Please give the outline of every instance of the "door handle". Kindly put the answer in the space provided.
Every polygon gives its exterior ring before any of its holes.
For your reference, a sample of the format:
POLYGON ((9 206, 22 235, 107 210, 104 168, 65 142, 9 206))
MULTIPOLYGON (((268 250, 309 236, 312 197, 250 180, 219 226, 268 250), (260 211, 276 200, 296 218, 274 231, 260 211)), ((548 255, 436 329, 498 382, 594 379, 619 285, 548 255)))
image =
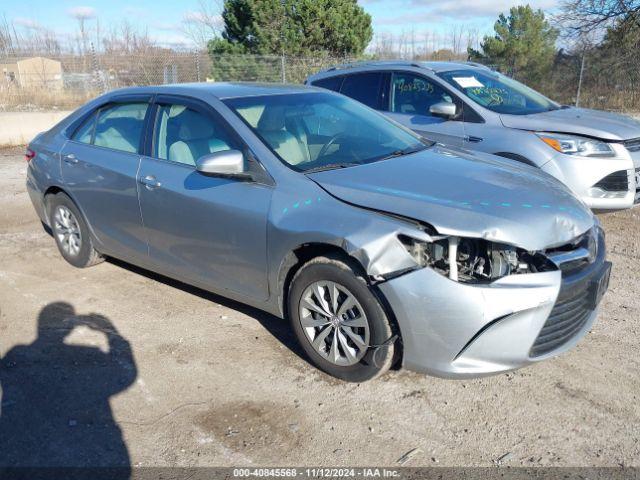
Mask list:
POLYGON ((157 181, 156 177, 152 175, 148 175, 144 177, 139 178, 139 182, 144 185, 145 185, 145 187, 149 189, 153 189, 157 188, 161 186, 161 182, 157 181))
POLYGON ((465 136, 464 139, 465 141, 473 143, 478 143, 483 141, 483 138, 474 136, 465 136))
POLYGON ((72 152, 71 154, 68 154, 63 157, 64 161, 68 164, 77 164, 79 161, 72 152))

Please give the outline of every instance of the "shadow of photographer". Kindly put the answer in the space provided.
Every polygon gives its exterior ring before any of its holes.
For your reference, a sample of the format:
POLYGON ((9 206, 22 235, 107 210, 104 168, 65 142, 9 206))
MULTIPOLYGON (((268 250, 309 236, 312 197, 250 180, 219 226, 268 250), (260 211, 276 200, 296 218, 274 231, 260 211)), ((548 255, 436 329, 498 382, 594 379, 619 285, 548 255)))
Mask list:
POLYGON ((32 344, 15 346, 0 361, 0 384, 2 391, 2 401, 0 413, 0 468, 13 467, 118 467, 111 478, 128 478, 130 474, 130 458, 122 433, 113 416, 109 401, 111 397, 127 389, 136 379, 137 371, 131 347, 106 317, 97 314, 77 315, 70 304, 59 302, 44 306, 38 317, 38 336, 32 344), (65 343, 65 339, 80 325, 105 335, 108 341, 108 352, 104 352, 98 347, 65 343))

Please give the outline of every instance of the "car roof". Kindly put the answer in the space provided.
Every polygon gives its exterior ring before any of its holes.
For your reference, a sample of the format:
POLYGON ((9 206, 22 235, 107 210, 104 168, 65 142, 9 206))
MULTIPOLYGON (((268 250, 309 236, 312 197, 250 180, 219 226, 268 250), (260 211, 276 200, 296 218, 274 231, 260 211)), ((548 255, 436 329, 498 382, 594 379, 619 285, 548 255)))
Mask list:
POLYGON ((451 61, 420 61, 398 60, 385 60, 383 61, 367 61, 348 63, 334 66, 319 72, 309 77, 311 79, 347 74, 350 71, 364 70, 368 71, 383 70, 390 70, 405 67, 410 67, 428 70, 437 73, 447 71, 462 69, 490 69, 486 66, 475 62, 451 61))
POLYGON ((301 85, 270 83, 244 82, 203 82, 201 83, 188 83, 138 87, 130 87, 111 91, 109 95, 138 94, 192 94, 209 94, 219 99, 224 99, 268 95, 274 95, 300 93, 307 93, 315 91, 325 91, 314 87, 301 85))

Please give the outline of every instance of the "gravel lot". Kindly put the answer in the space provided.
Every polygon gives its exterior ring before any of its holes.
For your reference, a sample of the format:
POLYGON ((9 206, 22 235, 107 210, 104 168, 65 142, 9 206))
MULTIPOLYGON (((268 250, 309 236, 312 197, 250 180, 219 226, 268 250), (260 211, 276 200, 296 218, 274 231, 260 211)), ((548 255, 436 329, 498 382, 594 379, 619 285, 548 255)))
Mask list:
POLYGON ((573 350, 561 357, 517 372, 473 381, 446 381, 399 370, 367 384, 339 383, 312 368, 301 356, 285 323, 259 311, 111 261, 82 271, 65 264, 37 219, 24 188, 26 166, 18 149, 0 151, 0 356, 6 357, 0 368, 3 389, 0 439, 20 439, 22 455, 31 446, 28 462, 46 464, 47 453, 37 447, 44 438, 86 450, 81 456, 69 451, 69 461, 81 464, 100 458, 103 463, 154 466, 319 465, 398 465, 397 460, 412 449, 418 449, 406 466, 491 466, 497 463, 514 466, 640 466, 640 342, 638 338, 640 275, 640 209, 601 216, 607 235, 610 260, 614 263, 610 291, 604 298, 600 316, 591 333, 573 350), (107 358, 107 336, 97 330, 109 322, 118 333, 110 335, 115 353, 107 358), (72 320, 50 306, 54 302, 67 302, 79 316, 72 320), (79 325, 63 342, 55 333, 79 325), (105 450, 97 453, 89 446, 97 443, 105 450), (49 329, 38 330, 38 316, 49 329))

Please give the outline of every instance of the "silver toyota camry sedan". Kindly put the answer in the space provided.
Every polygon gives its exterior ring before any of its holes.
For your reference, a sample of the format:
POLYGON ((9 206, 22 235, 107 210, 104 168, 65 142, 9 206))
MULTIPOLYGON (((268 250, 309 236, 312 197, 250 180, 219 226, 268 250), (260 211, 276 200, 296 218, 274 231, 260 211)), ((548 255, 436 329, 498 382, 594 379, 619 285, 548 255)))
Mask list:
POLYGON ((350 382, 372 379, 395 365, 443 377, 473 377, 510 370, 554 356, 572 347, 590 329, 609 280, 610 264, 605 258, 604 234, 591 211, 560 182, 538 169, 479 152, 474 153, 437 146, 358 102, 326 90, 304 87, 244 84, 190 84, 118 90, 91 101, 49 131, 38 135, 28 147, 28 191, 37 213, 51 231, 62 256, 76 268, 94 265, 108 255, 287 318, 309 360, 323 371, 350 382))

